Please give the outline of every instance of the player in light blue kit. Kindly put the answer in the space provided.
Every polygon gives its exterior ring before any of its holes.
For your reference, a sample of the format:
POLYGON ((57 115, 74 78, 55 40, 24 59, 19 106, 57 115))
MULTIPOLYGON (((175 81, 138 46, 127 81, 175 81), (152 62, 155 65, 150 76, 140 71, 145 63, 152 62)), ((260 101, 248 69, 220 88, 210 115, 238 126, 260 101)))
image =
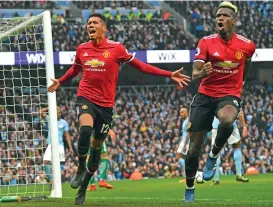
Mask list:
MULTIPOLYGON (((182 168, 183 177, 185 177, 185 157, 187 154, 189 147, 190 141, 190 137, 188 131, 187 133, 188 123, 188 109, 186 108, 181 108, 180 113, 180 117, 184 120, 182 126, 182 137, 181 141, 177 150, 177 159, 179 159, 179 163, 182 168)), ((181 180, 178 182, 185 182, 185 179, 181 180)))
MULTIPOLYGON (((61 118, 61 111, 60 107, 57 107, 57 112, 58 132, 59 152, 60 162, 65 162, 65 156, 64 154, 65 152, 64 147, 63 136, 64 134, 69 148, 69 152, 73 155, 74 153, 72 147, 71 138, 69 132, 69 127, 68 122, 61 118)), ((53 184, 53 179, 51 171, 51 167, 50 165, 52 158, 51 159, 52 154, 51 149, 51 143, 50 130, 48 131, 47 142, 48 146, 47 146, 43 159, 45 167, 45 171, 47 176, 50 183, 51 184, 53 184)), ((48 111, 48 108, 42 108, 40 112, 42 120, 40 121, 44 121, 49 122, 49 117, 46 112, 48 111)))
MULTIPOLYGON (((233 124, 234 129, 231 136, 229 137, 228 142, 229 145, 232 145, 233 149, 234 149, 233 158, 235 162, 236 170, 236 181, 244 182, 248 182, 250 180, 249 179, 243 176, 242 173, 242 154, 240 146, 240 141, 241 139, 237 124, 236 120, 233 124)), ((216 164, 216 170, 214 178, 212 185, 216 185, 219 184, 220 164, 221 166, 220 156, 218 156, 216 164)), ((212 138, 212 142, 211 144, 213 147, 217 133, 217 130, 219 125, 219 121, 215 116, 213 121, 212 138)), ((248 133, 247 129, 247 125, 246 125, 243 112, 241 111, 238 118, 240 122, 243 127, 242 136, 246 137, 248 133)))

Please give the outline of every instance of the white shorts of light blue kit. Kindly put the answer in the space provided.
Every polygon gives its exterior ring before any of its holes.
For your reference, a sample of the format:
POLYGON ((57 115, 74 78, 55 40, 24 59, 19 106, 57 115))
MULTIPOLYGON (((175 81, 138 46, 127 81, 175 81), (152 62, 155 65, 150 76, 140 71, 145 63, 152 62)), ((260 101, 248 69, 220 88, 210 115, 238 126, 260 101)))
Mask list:
MULTIPOLYGON (((43 160, 46 161, 52 161, 52 148, 51 144, 49 144, 46 149, 45 153, 44 154, 43 160)), ((59 152, 60 162, 65 162, 64 147, 65 146, 59 145, 59 152)))
POLYGON ((186 152, 183 152, 183 148, 185 144, 185 141, 183 140, 182 139, 177 150, 177 154, 178 153, 182 154, 187 155, 187 153, 189 149, 189 143, 190 143, 189 141, 186 147, 186 152))
MULTIPOLYGON (((238 128, 235 128, 232 133, 230 137, 229 137, 227 142, 228 142, 229 145, 231 145, 239 142, 241 138, 240 139, 240 134, 238 128)), ((214 145, 217 133, 217 129, 212 129, 212 137, 211 144, 214 145)))

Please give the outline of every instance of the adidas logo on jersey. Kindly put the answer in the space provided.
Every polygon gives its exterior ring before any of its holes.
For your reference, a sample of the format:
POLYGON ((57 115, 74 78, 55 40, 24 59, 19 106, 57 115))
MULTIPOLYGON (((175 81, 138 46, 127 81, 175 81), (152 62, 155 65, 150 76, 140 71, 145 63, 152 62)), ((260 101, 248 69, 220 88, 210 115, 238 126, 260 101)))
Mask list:
POLYGON ((220 56, 218 52, 216 52, 212 55, 215 56, 220 56))
POLYGON ((88 56, 88 55, 87 51, 83 56, 86 57, 84 56, 88 56))

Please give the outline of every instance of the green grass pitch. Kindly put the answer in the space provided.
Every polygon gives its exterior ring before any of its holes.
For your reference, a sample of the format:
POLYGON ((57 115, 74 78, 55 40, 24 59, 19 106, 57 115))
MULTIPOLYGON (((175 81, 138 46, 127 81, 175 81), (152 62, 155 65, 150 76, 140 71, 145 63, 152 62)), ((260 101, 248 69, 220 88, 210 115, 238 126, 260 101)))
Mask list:
MULTIPOLYGON (((262 207, 267 206, 273 206, 273 174, 268 174, 264 175, 249 176, 250 182, 248 183, 235 182, 235 176, 224 176, 220 177, 220 185, 214 186, 210 186, 211 182, 196 185, 196 202, 193 204, 187 204, 183 203, 183 198, 185 185, 178 182, 180 178, 166 179, 151 179, 139 181, 135 181, 125 180, 112 182, 114 188, 110 190, 98 188, 96 192, 87 192, 86 201, 83 206, 89 207, 173 207, 189 206, 212 207, 254 206, 258 206, 262 207)), ((63 199, 50 199, 43 201, 30 201, 18 203, 0 203, 0 207, 49 207, 68 207, 75 206, 74 201, 74 197, 77 191, 70 188, 69 184, 63 184, 63 199)), ((3 196, 3 191, 0 192, 3 196)))

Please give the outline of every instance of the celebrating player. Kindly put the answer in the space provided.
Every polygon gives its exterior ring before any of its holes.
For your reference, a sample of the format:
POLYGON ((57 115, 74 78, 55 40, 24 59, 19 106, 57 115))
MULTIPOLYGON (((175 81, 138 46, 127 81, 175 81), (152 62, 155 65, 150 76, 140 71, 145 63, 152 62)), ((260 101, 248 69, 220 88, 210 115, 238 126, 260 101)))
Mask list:
MULTIPOLYGON (((112 189, 113 187, 114 186, 106 182, 108 166, 109 162, 109 160, 106 141, 105 140, 101 149, 101 159, 99 173, 100 171, 99 180, 99 187, 103 187, 107 189, 112 189)), ((90 186, 89 185, 88 191, 94 191, 96 190, 95 181, 95 177, 93 176, 90 180, 89 182, 90 186)), ((109 130, 108 135, 110 136, 112 140, 115 140, 116 138, 116 136, 113 130, 109 130)), ((87 162, 89 158, 89 156, 88 155, 87 158, 87 162)))
POLYGON ((172 72, 160 69, 140 61, 127 51, 123 45, 118 42, 111 41, 105 37, 107 27, 105 17, 101 14, 94 13, 89 17, 87 25, 87 30, 90 41, 82 44, 78 46, 74 63, 64 76, 59 79, 52 79, 53 83, 48 89, 49 92, 54 92, 64 83, 76 76, 82 71, 83 76, 79 84, 79 88, 77 93, 76 108, 80 125, 80 133, 78 143, 79 165, 77 172, 71 181, 71 187, 75 188, 79 188, 74 202, 78 205, 83 204, 85 200, 86 190, 90 179, 94 174, 98 167, 100 160, 101 148, 106 136, 107 136, 112 119, 113 111, 119 68, 121 63, 127 63, 131 66, 147 74, 169 77, 177 84, 184 88, 190 80, 190 77, 181 74, 182 69, 172 72), (90 154, 87 167, 85 167, 86 157, 90 148, 90 154), (90 137, 93 132, 94 134, 90 145, 90 137))
MULTIPOLYGON (((65 152, 64 147, 63 136, 64 134, 69 148, 69 152, 73 154, 74 154, 72 147, 71 138, 69 132, 69 127, 67 121, 61 118, 61 111, 60 107, 57 107, 58 134, 59 148, 59 152, 60 162, 65 162, 65 152)), ((45 171, 49 180, 50 184, 53 184, 53 181, 50 164, 52 159, 51 144, 50 130, 48 131, 47 142, 48 146, 47 147, 43 158, 45 166, 45 171)), ((42 120, 45 120, 48 124, 49 120, 49 116, 45 113, 48 111, 48 108, 42 108, 40 111, 42 120)), ((53 190, 51 190, 51 195, 53 192, 53 190)))
MULTIPOLYGON (((236 120, 233 124, 233 131, 231 135, 228 139, 228 144, 232 146, 234 150, 233 154, 234 162, 235 160, 236 177, 236 181, 243 182, 248 182, 249 180, 248 178, 242 175, 242 154, 240 144, 241 137, 237 126, 236 120)), ((220 166, 221 162, 220 160, 220 156, 218 156, 216 164, 216 171, 214 176, 214 180, 212 184, 213 185, 218 185, 219 183, 220 166)), ((246 137, 248 133, 247 128, 247 126, 245 122, 244 115, 243 111, 241 109, 241 111, 238 118, 242 126, 243 126, 242 137, 246 137)), ((213 122, 213 123, 211 146, 213 146, 215 142, 216 134, 217 136, 217 130, 219 125, 219 121, 215 116, 213 122)))
POLYGON ((204 37, 200 40, 198 45, 193 66, 192 79, 201 81, 198 92, 193 99, 191 106, 189 119, 188 130, 190 133, 190 147, 185 160, 186 170, 186 181, 185 202, 193 202, 195 193, 194 182, 194 178, 196 174, 199 162, 199 158, 206 134, 212 129, 212 124, 215 114, 220 121, 214 146, 210 152, 205 167, 203 176, 206 181, 212 179, 215 173, 215 166, 218 155, 233 131, 233 123, 237 117, 240 109, 241 96, 243 84, 251 64, 251 58, 255 51, 255 46, 253 42, 242 36, 235 33, 235 26, 237 19, 237 7, 229 2, 222 2, 217 9, 216 18, 216 26, 219 33, 204 37))
MULTIPOLYGON (((188 109, 183 107, 180 111, 180 116, 183 120, 182 129, 182 139, 177 150, 177 158, 179 159, 179 163, 182 168, 183 173, 183 177, 185 173, 185 162, 184 160, 189 148, 189 141, 190 139, 188 131, 187 133, 188 121, 188 109)), ((185 182, 185 180, 184 179, 179 182, 185 182)))

